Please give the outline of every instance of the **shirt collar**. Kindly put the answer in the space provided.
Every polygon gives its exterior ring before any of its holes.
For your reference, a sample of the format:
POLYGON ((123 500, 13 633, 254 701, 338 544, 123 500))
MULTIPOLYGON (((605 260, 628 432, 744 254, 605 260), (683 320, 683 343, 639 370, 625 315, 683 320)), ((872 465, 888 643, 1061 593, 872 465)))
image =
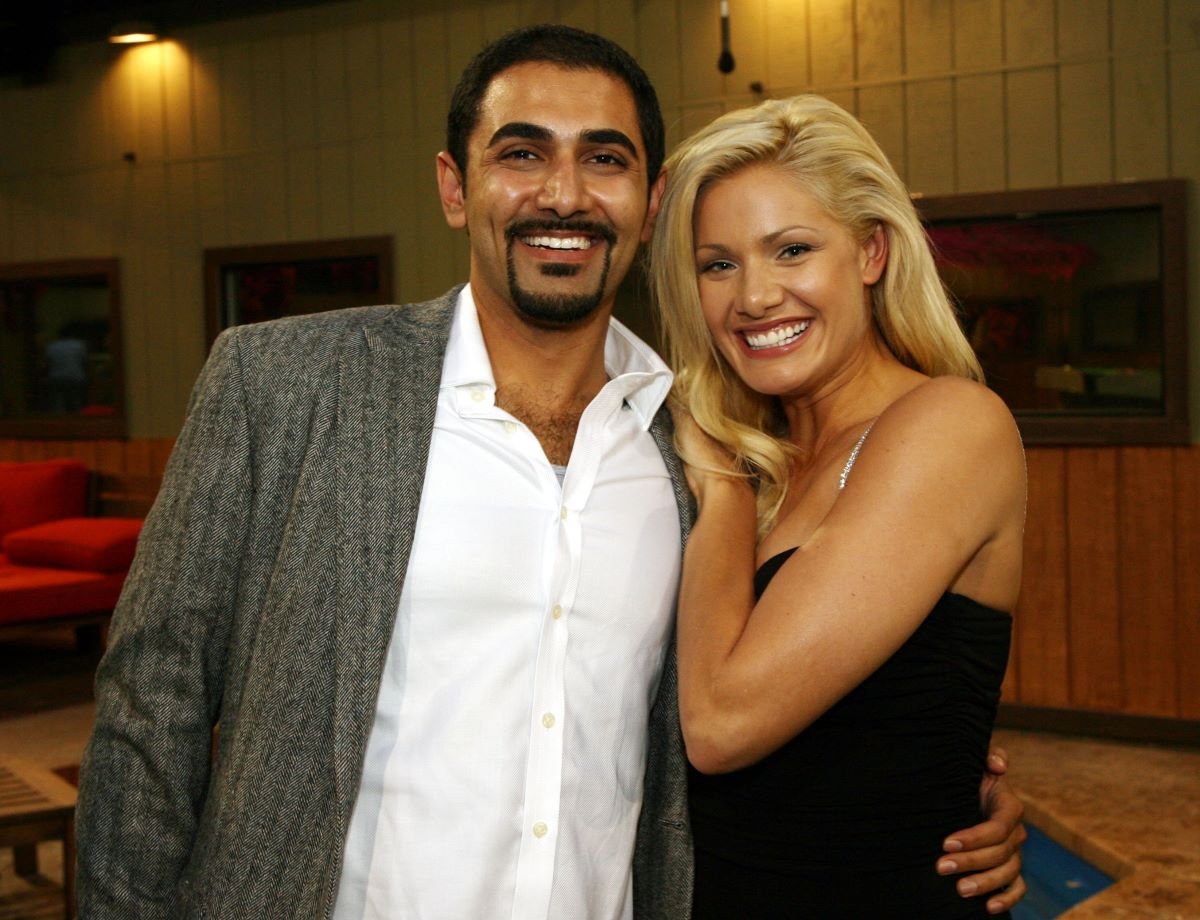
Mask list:
MULTIPOLYGON (((625 401, 637 413, 642 429, 648 429, 669 392, 673 379, 671 371, 658 355, 616 318, 610 320, 605 346, 605 369, 610 379, 621 382, 625 401)), ((466 388, 486 391, 489 404, 494 403, 495 381, 479 322, 471 288, 468 283, 460 292, 446 350, 441 381, 442 387, 466 388)))

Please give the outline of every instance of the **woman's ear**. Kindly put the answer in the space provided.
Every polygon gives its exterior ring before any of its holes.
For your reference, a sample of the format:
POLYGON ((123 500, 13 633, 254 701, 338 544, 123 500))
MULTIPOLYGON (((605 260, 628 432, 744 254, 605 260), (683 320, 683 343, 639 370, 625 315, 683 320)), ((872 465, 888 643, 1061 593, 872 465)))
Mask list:
POLYGON ((862 280, 865 285, 874 285, 882 275, 887 263, 888 253, 888 237, 883 223, 877 223, 874 229, 862 246, 862 280))

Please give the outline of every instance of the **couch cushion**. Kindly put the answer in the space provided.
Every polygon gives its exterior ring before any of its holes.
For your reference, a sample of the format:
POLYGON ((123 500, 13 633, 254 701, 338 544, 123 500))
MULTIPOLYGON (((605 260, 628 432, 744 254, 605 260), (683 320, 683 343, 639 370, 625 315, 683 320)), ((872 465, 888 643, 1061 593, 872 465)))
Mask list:
POLYGON ((107 574, 51 568, 37 568, 0 564, 0 626, 12 623, 22 623, 111 611, 115 606, 125 579, 124 573, 107 574))
POLYGON ((88 518, 74 517, 44 523, 7 534, 0 545, 12 565, 42 566, 109 573, 128 570, 133 557, 143 521, 132 518, 88 518))
POLYGON ((60 518, 83 516, 87 510, 88 468, 81 461, 69 459, 27 462, 0 462, 0 538, 12 531, 60 518))

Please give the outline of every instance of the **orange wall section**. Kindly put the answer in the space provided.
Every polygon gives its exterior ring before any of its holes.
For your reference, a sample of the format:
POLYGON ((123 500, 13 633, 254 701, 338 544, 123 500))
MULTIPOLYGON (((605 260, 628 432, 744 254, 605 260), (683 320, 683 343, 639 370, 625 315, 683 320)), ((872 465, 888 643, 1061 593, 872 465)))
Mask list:
MULTIPOLYGON (((1029 448, 1029 499, 1022 594, 1015 616, 1012 657, 1003 689, 1006 703, 1127 715, 1200 720, 1200 557, 1200 447, 1029 448)), ((0 461, 71 456, 85 460, 95 471, 120 476, 162 476, 174 441, 170 438, 78 441, 0 440, 0 461)))

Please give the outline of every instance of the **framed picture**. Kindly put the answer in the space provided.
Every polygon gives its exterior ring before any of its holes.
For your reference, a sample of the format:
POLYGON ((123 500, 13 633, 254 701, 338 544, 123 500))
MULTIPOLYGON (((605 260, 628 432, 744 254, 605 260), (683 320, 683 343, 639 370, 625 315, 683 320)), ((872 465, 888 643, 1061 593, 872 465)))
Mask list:
POLYGON ((207 330, 210 344, 223 329, 236 325, 357 306, 392 302, 392 237, 377 237, 211 249, 205 251, 205 291, 207 330))
POLYGON ((0 265, 0 436, 38 438, 111 438, 125 435, 124 380, 121 335, 121 300, 117 259, 90 259, 0 265))
POLYGON ((1105 185, 920 198, 915 201, 928 229, 939 271, 959 310, 964 329, 983 365, 989 385, 1003 397, 1016 418, 1027 444, 1189 443, 1186 294, 1186 185, 1182 179, 1105 185))

